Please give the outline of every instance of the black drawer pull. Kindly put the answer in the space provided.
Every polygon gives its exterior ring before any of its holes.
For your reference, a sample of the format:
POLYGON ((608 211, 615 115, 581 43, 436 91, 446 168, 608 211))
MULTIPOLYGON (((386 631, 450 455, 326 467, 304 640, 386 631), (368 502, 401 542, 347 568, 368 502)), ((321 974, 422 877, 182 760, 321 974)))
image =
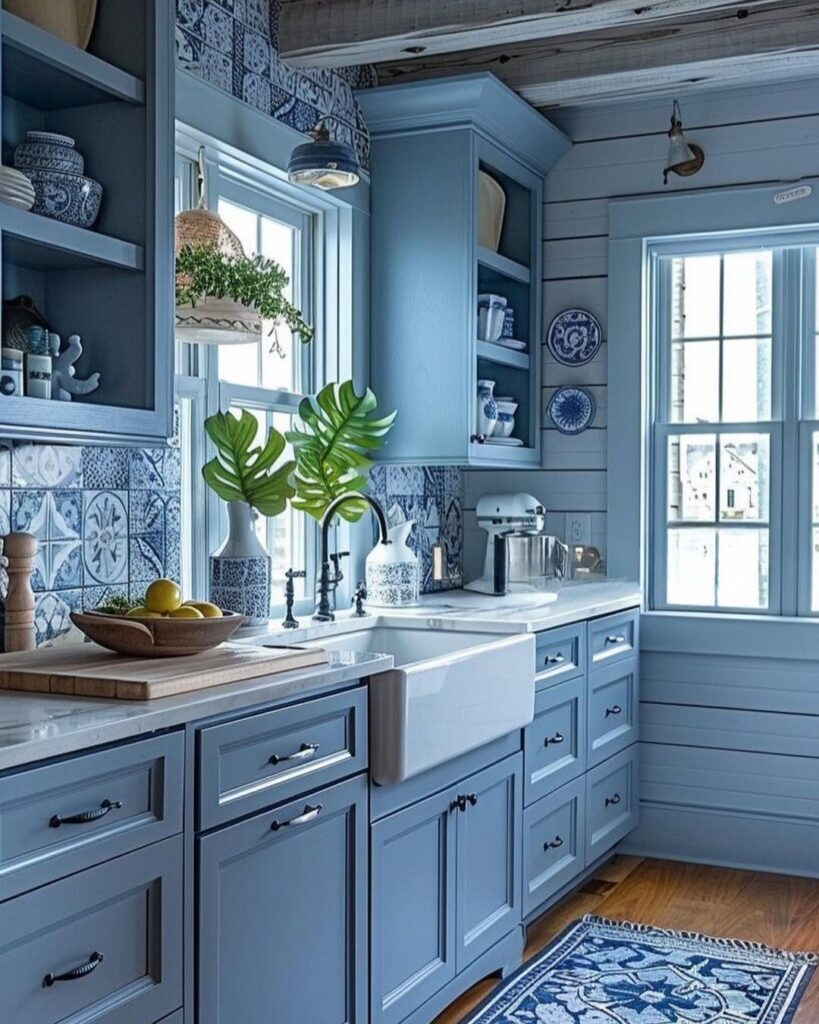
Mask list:
POLYGON ((554 736, 545 738, 544 743, 544 747, 548 747, 551 745, 556 745, 564 743, 564 736, 558 732, 554 736))
POLYGON ((547 852, 552 849, 556 849, 562 847, 564 842, 558 834, 552 842, 546 842, 544 845, 544 852, 547 852))
POLYGON ((99 808, 94 810, 68 816, 53 815, 49 821, 50 828, 58 828, 64 824, 84 824, 96 821, 104 817, 111 811, 115 809, 120 809, 123 805, 121 801, 111 801, 106 799, 101 804, 99 808))
POLYGON ((465 794, 461 794, 457 796, 457 798, 450 803, 450 811, 455 811, 466 812, 468 804, 474 807, 478 801, 477 793, 465 794))
POLYGON ((546 657, 546 664, 552 666, 563 664, 566 659, 564 654, 560 653, 559 654, 546 657))
POLYGON ((105 959, 101 953, 93 952, 86 963, 80 966, 61 974, 55 974, 50 972, 44 976, 43 983, 43 987, 50 987, 57 982, 76 980, 87 976, 94 972, 100 963, 105 959))
POLYGON ((618 705, 614 705, 611 707, 607 707, 605 713, 605 717, 621 715, 622 711, 622 707, 618 705))
POLYGON ((619 793, 615 793, 612 797, 606 797, 605 802, 606 807, 613 805, 615 806, 621 803, 621 797, 619 793))
POLYGON ((608 645, 624 644, 626 641, 625 635, 611 635, 606 637, 605 643, 608 645))
POLYGON ((315 820, 320 814, 323 809, 323 805, 319 804, 312 806, 306 805, 302 814, 289 820, 284 821, 274 820, 271 824, 271 830, 278 831, 284 828, 303 826, 315 820))
POLYGON ((295 761, 304 761, 313 757, 318 752, 320 744, 315 743, 302 743, 298 751, 286 756, 281 756, 274 754, 269 758, 269 764, 274 766, 284 762, 295 761))

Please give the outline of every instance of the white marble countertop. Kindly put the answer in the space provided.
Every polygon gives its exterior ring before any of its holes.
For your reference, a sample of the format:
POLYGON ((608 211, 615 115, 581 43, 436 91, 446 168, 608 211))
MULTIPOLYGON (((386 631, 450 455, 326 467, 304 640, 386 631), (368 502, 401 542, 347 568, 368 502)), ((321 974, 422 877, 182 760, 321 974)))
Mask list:
MULTIPOLYGON (((291 697, 306 696, 393 667, 393 658, 381 654, 341 653, 332 652, 330 665, 206 689, 195 692, 151 701, 137 702, 19 692, 0 692, 0 771, 201 719, 291 697)), ((340 613, 335 623, 314 625, 305 617, 303 629, 284 631, 273 621, 269 630, 245 630, 242 638, 251 643, 298 643, 381 626, 412 626, 423 629, 505 634, 538 632, 639 606, 643 598, 639 586, 631 581, 565 583, 556 601, 535 592, 496 597, 465 591, 445 592, 424 597, 417 607, 401 610, 372 608, 367 616, 357 619, 349 612, 340 613)))
POLYGON ((382 655, 331 651, 328 665, 208 688, 189 693, 148 701, 130 701, 6 691, 0 694, 0 771, 104 744, 127 739, 209 717, 291 697, 307 696, 392 668, 393 658, 382 655))

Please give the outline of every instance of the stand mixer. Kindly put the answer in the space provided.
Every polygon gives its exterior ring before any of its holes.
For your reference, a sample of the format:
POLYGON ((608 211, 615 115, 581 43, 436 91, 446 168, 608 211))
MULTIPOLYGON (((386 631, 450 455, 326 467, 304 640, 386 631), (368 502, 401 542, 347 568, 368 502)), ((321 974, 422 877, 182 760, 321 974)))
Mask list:
POLYGON ((478 500, 476 511, 478 523, 487 533, 487 544, 482 577, 467 584, 465 589, 498 596, 509 593, 532 593, 549 594, 555 600, 568 566, 568 548, 557 538, 544 532, 546 511, 533 496, 523 493, 513 494, 488 494, 478 500))

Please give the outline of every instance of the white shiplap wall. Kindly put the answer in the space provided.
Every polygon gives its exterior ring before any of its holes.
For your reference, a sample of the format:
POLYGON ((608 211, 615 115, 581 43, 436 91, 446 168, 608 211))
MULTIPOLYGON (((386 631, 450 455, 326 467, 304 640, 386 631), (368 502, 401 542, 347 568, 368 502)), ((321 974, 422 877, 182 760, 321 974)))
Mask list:
MULTIPOLYGON (((695 179, 674 178, 666 188, 662 184, 671 103, 666 99, 624 105, 620 103, 553 111, 547 115, 574 140, 574 147, 559 161, 546 182, 544 213, 544 326, 561 310, 573 306, 589 309, 602 323, 605 337, 608 309, 608 206, 616 198, 792 180, 819 173, 819 84, 818 80, 714 93, 698 92, 679 96, 687 135, 706 149, 706 166, 695 179)), ((590 513, 591 542, 606 548, 606 501, 607 365, 605 344, 599 357, 586 367, 574 371, 556 364, 544 349, 543 438, 544 459, 541 471, 471 471, 465 475, 465 564, 469 575, 482 544, 473 513, 478 496, 489 491, 528 490, 554 513, 550 527, 563 534, 568 511, 590 513), (550 427, 544 410, 555 387, 569 382, 588 386, 599 403, 594 427, 575 438, 567 438, 550 427)))

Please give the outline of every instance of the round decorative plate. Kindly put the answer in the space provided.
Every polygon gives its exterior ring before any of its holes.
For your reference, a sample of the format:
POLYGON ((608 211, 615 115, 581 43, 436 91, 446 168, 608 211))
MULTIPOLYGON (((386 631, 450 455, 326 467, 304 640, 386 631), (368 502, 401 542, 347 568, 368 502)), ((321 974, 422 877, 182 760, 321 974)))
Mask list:
POLYGON ((583 388, 572 386, 566 386, 557 390, 549 402, 548 411, 550 417, 555 426, 561 433, 572 435, 581 433, 587 429, 593 422, 596 410, 595 402, 591 393, 583 388))
POLYGON ((556 316, 549 327, 546 340, 548 348, 555 359, 562 364, 570 366, 579 366, 590 362, 598 353, 602 340, 602 332, 599 322, 591 313, 578 309, 568 309, 556 316))

